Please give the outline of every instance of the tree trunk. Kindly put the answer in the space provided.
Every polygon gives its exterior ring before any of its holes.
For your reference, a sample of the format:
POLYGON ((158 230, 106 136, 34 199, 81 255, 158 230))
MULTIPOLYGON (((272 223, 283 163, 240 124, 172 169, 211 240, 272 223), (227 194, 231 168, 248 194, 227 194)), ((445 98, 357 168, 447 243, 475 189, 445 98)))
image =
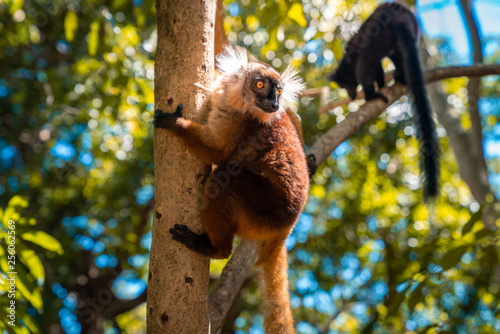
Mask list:
MULTIPOLYGON (((491 192, 488 179, 488 172, 483 150, 483 142, 481 118, 479 110, 479 105, 481 78, 470 78, 467 86, 468 92, 469 111, 471 122, 471 131, 470 135, 471 153, 473 155, 479 175, 479 182, 476 187, 480 187, 481 192, 485 196, 475 196, 477 201, 481 204, 486 203, 486 195, 491 192)), ((475 64, 483 62, 482 46, 476 19, 472 7, 471 0, 460 0, 462 9, 469 32, 473 55, 473 61, 475 64)))
POLYGON ((224 25, 225 11, 223 3, 223 0, 217 0, 216 18, 215 25, 214 48, 214 54, 215 56, 223 51, 225 45, 228 45, 228 41, 227 36, 224 29, 224 25))
MULTIPOLYGON (((189 154, 179 140, 163 129, 155 129, 154 138, 155 184, 155 210, 152 234, 148 283, 147 327, 148 333, 207 333, 209 329, 208 306, 209 261, 172 240, 169 230, 174 224, 187 224, 194 232, 201 232, 200 210, 202 186, 206 166, 189 154)), ((156 3, 158 27, 158 41, 155 68, 155 98, 156 108, 166 112, 174 112, 178 104, 184 104, 184 117, 191 119, 198 117, 196 109, 201 107, 206 97, 206 92, 195 83, 209 88, 213 75, 213 58, 214 29, 216 0, 206 1, 183 0, 160 0, 156 3)))

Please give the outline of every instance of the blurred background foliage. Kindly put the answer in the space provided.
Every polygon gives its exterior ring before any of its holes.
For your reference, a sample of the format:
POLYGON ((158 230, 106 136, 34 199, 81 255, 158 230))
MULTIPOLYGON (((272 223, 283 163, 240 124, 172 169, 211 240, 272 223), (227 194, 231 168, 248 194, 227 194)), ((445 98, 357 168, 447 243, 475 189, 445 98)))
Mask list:
MULTIPOLYGON (((145 302, 152 201, 154 193, 152 130, 154 59, 157 35, 153 0, 114 1, 24 0, 0 0, 0 205, 3 209, 0 233, 0 306, 7 302, 4 264, 6 219, 17 221, 18 321, 15 332, 70 333, 145 333, 145 302)), ((495 195, 490 194, 481 206, 461 178, 456 159, 445 130, 439 127, 442 149, 442 196, 433 204, 423 204, 419 181, 418 150, 409 102, 405 97, 335 150, 313 178, 309 202, 287 244, 290 251, 290 275, 293 312, 299 333, 492 333, 500 331, 499 288, 500 284, 498 214, 489 227, 483 223, 482 212, 494 210, 495 195)), ((347 95, 325 79, 342 55, 344 44, 380 2, 369 0, 292 1, 242 0, 224 2, 226 10, 225 27, 230 42, 247 47, 255 56, 282 71, 290 62, 298 68, 309 87, 331 86, 330 99, 347 95)), ((460 46, 467 45, 467 35, 455 39, 426 11, 458 7, 458 1, 422 0, 416 4, 428 51, 437 66, 471 64, 471 51, 460 52, 460 46), (442 34, 425 34, 433 29, 444 29, 442 34)), ((500 192, 499 77, 483 78, 480 103, 486 159, 491 187, 497 198, 500 192)), ((224 331, 240 333, 262 333, 259 294, 255 280, 248 280, 231 310, 224 331)), ((359 101, 318 116, 319 99, 304 95, 298 107, 307 145, 311 145, 328 129, 359 108, 359 101)), ((467 78, 448 79, 440 83, 450 110, 459 115, 465 129, 469 129, 467 78)), ((487 30, 494 22, 478 17, 486 33, 482 38, 486 63, 499 63, 500 31, 487 30)), ((212 277, 216 280, 224 262, 212 262, 212 277)), ((473 3, 499 9, 496 1, 477 0, 473 3)), ((0 321, 0 330, 14 330, 0 321)))

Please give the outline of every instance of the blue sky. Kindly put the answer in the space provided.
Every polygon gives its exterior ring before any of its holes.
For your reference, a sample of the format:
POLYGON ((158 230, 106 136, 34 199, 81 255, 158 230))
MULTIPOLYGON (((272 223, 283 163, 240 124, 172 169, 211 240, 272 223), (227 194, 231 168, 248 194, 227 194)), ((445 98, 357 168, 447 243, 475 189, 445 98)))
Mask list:
MULTIPOLYGON (((431 37, 447 37, 459 55, 462 62, 467 63, 471 63, 471 53, 469 43, 469 38, 466 31, 459 2, 459 0, 418 0, 416 8, 416 13, 419 19, 424 35, 431 37)), ((497 23, 500 18, 500 0, 473 0, 473 5, 479 24, 480 34, 483 40, 489 36, 500 36, 500 24, 497 23)), ((485 52, 485 57, 491 56, 493 52, 497 51, 497 47, 490 47, 486 46, 483 51, 485 52)))
MULTIPOLYGON (((470 39, 467 33, 465 20, 463 17, 460 5, 460 0, 417 0, 416 12, 423 34, 429 37, 442 38, 446 38, 458 55, 458 59, 453 59, 454 65, 464 64, 468 64, 472 63, 472 48, 470 44, 470 39)), ((488 57, 498 51, 500 47, 500 24, 498 24, 500 17, 500 0, 472 0, 473 8, 475 12, 480 34, 483 44, 483 55, 488 63, 488 57), (485 42, 490 38, 494 38, 494 41, 485 42)), ((483 132, 485 153, 487 159, 498 158, 500 155, 500 123, 493 127, 493 131, 483 132)), ((498 109, 498 103, 485 103, 490 102, 482 99, 481 108, 482 115, 495 114, 498 109)), ((490 176, 490 181, 497 192, 500 192, 500 175, 491 173, 490 176)))

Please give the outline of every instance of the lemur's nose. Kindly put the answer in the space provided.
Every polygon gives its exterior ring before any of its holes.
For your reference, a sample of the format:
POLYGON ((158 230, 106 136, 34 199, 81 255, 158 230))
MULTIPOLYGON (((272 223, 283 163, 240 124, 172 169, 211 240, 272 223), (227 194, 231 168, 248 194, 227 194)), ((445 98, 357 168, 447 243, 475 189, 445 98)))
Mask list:
POLYGON ((279 106, 279 104, 275 102, 273 102, 271 103, 271 107, 274 111, 278 110, 279 106))

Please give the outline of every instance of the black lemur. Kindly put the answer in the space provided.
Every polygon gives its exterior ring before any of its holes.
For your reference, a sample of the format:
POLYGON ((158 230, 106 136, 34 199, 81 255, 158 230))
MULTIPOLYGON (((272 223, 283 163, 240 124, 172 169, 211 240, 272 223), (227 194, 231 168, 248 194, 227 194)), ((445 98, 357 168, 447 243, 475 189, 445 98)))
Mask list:
POLYGON ((384 57, 390 57, 396 68, 394 76, 396 82, 408 85, 413 95, 413 101, 416 114, 417 131, 420 142, 420 166, 423 171, 424 191, 424 197, 434 197, 438 194, 439 162, 439 151, 437 134, 425 88, 422 72, 419 60, 417 45, 420 35, 418 24, 414 15, 406 6, 396 2, 381 4, 361 26, 359 30, 348 43, 344 55, 336 71, 329 76, 332 81, 336 81, 341 87, 347 90, 351 99, 355 99, 357 85, 361 84, 367 100, 381 98, 387 103, 388 99, 375 88, 374 83, 376 82, 379 89, 385 85, 384 74, 381 62, 384 57))

